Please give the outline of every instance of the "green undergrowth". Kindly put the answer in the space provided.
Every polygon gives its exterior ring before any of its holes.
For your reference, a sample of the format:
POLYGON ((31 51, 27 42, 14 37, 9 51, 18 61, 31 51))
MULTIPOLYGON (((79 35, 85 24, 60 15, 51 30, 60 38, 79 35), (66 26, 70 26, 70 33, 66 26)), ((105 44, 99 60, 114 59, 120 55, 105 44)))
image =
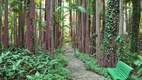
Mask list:
POLYGON ((107 68, 100 68, 96 60, 95 56, 83 53, 81 53, 76 50, 74 55, 76 55, 74 56, 80 59, 80 60, 84 62, 87 70, 90 70, 98 74, 105 76, 107 80, 112 80, 110 75, 108 73, 107 68))
POLYGON ((53 60, 51 57, 49 54, 50 53, 41 53, 37 55, 33 55, 33 53, 32 53, 26 49, 15 48, 11 48, 2 52, 2 54, 0 56, 0 80, 67 80, 67 79, 69 75, 69 70, 65 68, 65 66, 67 63, 67 59, 64 55, 64 51, 55 50, 55 57, 53 60))
POLYGON ((135 75, 131 75, 129 78, 129 80, 142 80, 142 55, 138 55, 138 58, 135 62, 134 60, 134 64, 138 67, 135 68, 136 73, 135 71, 135 75))

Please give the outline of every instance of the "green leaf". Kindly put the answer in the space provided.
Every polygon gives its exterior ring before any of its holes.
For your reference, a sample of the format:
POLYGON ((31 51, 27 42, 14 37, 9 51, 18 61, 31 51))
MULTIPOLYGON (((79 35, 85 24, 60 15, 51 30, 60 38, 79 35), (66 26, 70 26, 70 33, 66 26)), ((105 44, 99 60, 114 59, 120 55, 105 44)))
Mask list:
POLYGON ((0 57, 0 65, 3 61, 1 55, 0 57))
POLYGON ((41 66, 40 64, 37 68, 39 69, 44 67, 45 66, 41 64, 41 66))
POLYGON ((22 61, 23 60, 18 60, 16 64, 16 66, 19 66, 22 61))
POLYGON ((56 60, 52 60, 48 63, 51 65, 58 64, 57 60, 55 59, 56 60))
POLYGON ((32 53, 27 49, 24 50, 28 53, 32 53))
POLYGON ((138 55, 138 57, 142 62, 142 56, 138 55))
POLYGON ((17 68, 15 64, 12 66, 13 71, 14 70, 16 70, 16 68, 17 68))
POLYGON ((13 58, 17 59, 19 56, 20 55, 13 55, 12 54, 13 58))
POLYGON ((33 77, 29 75, 26 76, 26 77, 31 80, 33 80, 33 77))
POLYGON ((14 72, 8 72, 7 76, 8 75, 9 76, 13 76, 14 74, 14 72))
POLYGON ((134 62, 135 65, 140 66, 142 63, 142 61, 138 60, 134 62))
POLYGON ((78 6, 78 9, 82 12, 86 12, 85 8, 81 6, 78 6))
POLYGON ((142 73, 142 68, 140 68, 140 70, 139 68, 137 73, 140 74, 142 73))
POLYGON ((39 75, 41 74, 37 71, 35 75, 37 77, 41 76, 39 75))

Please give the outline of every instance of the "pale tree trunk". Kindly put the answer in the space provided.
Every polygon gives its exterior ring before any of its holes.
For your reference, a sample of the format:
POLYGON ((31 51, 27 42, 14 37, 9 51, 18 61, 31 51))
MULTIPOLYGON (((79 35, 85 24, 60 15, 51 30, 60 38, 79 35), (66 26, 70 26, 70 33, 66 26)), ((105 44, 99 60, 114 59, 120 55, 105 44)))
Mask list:
POLYGON ((42 22, 42 8, 41 10, 42 6, 42 0, 40 3, 39 9, 40 7, 39 16, 40 17, 39 20, 40 18, 39 23, 39 39, 38 42, 39 40, 38 44, 42 46, 44 45, 42 45, 43 43, 43 35, 42 22))
POLYGON ((50 5, 51 6, 50 9, 50 14, 51 22, 50 20, 51 32, 51 54, 53 60, 54 58, 54 28, 53 23, 54 25, 53 20, 54 22, 53 13, 53 5, 55 1, 56 0, 51 0, 50 5))
POLYGON ((103 2, 103 16, 102 29, 102 33, 101 38, 103 41, 104 36, 104 32, 105 24, 105 0, 101 1, 103 2))
MULTIPOLYGON (((84 27, 86 31, 85 32, 85 53, 89 53, 89 17, 87 13, 86 13, 84 17, 86 18, 86 25, 85 26, 87 27, 84 27)), ((86 11, 88 9, 89 5, 88 3, 90 2, 87 0, 85 0, 85 5, 86 11)))
POLYGON ((99 20, 100 22, 99 14, 100 16, 99 11, 100 11, 99 8, 99 2, 100 1, 96 0, 96 58, 99 64, 100 62, 100 27, 99 20))
MULTIPOLYGON (((124 15, 124 27, 127 27, 128 25, 128 15, 127 11, 128 13, 127 8, 125 8, 124 13, 125 17, 124 15)), ((127 3, 126 2, 125 7, 127 7, 127 3)), ((124 29, 123 34, 125 31, 124 29)))
POLYGON ((123 26, 124 21, 124 17, 123 4, 123 0, 119 0, 119 6, 120 4, 119 9, 120 10, 119 17, 119 35, 123 35, 124 33, 124 24, 123 26))
MULTIPOLYGON (((0 0, 0 47, 1 49, 2 37, 2 32, 1 34, 2 26, 2 8, 1 10, 2 6, 2 0, 0 0)), ((1 55, 1 51, 0 49, 0 53, 1 55)))

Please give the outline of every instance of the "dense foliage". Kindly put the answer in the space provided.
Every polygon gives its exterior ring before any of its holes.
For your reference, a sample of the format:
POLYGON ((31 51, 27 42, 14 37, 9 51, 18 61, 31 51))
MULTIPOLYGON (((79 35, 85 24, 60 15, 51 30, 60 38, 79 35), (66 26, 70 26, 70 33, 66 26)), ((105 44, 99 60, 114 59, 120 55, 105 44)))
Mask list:
POLYGON ((137 73, 140 78, 142 79, 142 55, 138 55, 138 59, 139 60, 135 61, 135 65, 137 65, 137 69, 138 69, 137 73))
POLYGON ((128 65, 130 65, 130 66, 134 66, 133 62, 132 61, 136 60, 137 56, 136 55, 137 55, 137 53, 134 53, 130 51, 130 43, 129 42, 130 42, 130 40, 126 38, 126 36, 117 36, 116 41, 118 43, 116 45, 117 45, 117 50, 116 50, 116 53, 117 53, 117 59, 120 60, 128 64, 128 65), (129 57, 127 57, 128 55, 129 57), (130 60, 130 59, 132 59, 130 60), (133 60, 131 61, 131 60, 133 60))
POLYGON ((66 80, 68 77, 69 73, 68 69, 64 68, 65 64, 67 64, 67 60, 64 55, 64 52, 58 51, 55 52, 55 59, 51 60, 51 58, 49 54, 47 53, 43 53, 36 55, 31 55, 33 54, 26 49, 14 48, 10 48, 9 50, 3 51, 0 57, 0 79, 3 80, 9 80, 13 79, 24 80, 28 79, 29 80, 66 80))

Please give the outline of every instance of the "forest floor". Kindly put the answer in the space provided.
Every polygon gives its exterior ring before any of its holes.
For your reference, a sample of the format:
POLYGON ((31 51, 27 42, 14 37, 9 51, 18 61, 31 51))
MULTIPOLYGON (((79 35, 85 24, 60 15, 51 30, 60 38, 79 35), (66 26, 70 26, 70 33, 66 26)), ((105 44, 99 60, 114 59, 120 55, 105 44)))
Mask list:
POLYGON ((74 56, 74 52, 72 48, 69 46, 67 48, 66 46, 65 55, 68 59, 68 63, 67 67, 70 71, 71 72, 69 78, 69 80, 104 80, 106 79, 102 76, 90 71, 86 70, 85 66, 86 65, 74 56))

